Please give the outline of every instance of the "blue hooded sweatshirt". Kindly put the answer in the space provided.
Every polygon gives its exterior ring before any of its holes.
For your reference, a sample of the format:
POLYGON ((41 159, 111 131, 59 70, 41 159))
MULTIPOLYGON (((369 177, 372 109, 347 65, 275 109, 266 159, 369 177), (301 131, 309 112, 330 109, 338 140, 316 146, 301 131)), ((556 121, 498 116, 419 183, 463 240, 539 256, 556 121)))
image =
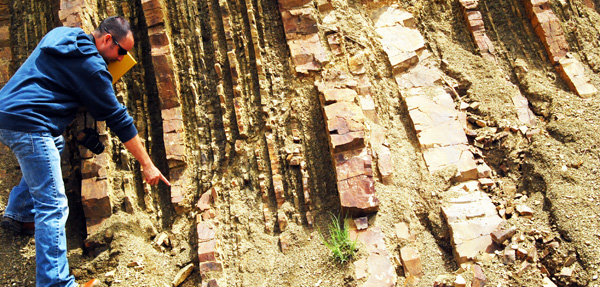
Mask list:
POLYGON ((107 69, 107 65, 94 44, 92 37, 79 28, 58 27, 52 30, 42 39, 30 56, 0 91, 0 129, 28 132, 49 132, 54 136, 60 136, 64 131, 65 127, 73 121, 79 108, 83 105, 96 121, 106 121, 107 125, 124 143, 138 134, 125 106, 117 101, 112 85, 112 77, 107 69))

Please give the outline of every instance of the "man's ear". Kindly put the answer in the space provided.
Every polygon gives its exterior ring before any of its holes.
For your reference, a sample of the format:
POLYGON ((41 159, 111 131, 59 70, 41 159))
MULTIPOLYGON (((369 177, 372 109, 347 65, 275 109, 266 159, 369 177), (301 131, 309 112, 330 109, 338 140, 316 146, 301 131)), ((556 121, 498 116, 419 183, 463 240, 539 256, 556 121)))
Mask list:
POLYGON ((107 33, 102 36, 103 42, 105 45, 109 43, 110 40, 111 42, 111 35, 107 33))

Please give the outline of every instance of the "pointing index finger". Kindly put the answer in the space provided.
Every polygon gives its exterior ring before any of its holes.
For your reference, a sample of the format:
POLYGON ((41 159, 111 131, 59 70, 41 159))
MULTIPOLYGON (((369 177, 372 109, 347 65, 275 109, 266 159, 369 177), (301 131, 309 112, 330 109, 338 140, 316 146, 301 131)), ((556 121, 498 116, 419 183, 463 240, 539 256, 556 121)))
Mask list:
POLYGON ((170 182, 166 179, 162 173, 160 175, 160 180, 161 180, 166 184, 169 186, 171 186, 170 182))

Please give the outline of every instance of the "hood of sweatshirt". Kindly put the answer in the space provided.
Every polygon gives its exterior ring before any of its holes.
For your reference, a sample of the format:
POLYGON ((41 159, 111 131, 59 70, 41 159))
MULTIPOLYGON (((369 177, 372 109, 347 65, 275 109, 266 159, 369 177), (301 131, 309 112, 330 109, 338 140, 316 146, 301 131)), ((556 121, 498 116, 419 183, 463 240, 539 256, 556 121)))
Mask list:
POLYGON ((88 56, 92 54, 99 53, 93 41, 93 37, 87 34, 80 28, 75 29, 67 27, 59 27, 55 29, 57 33, 50 33, 45 37, 42 40, 39 44, 41 50, 47 53, 55 55, 63 55, 71 57, 75 57, 88 56), (60 37, 52 37, 52 35, 60 35, 60 37))

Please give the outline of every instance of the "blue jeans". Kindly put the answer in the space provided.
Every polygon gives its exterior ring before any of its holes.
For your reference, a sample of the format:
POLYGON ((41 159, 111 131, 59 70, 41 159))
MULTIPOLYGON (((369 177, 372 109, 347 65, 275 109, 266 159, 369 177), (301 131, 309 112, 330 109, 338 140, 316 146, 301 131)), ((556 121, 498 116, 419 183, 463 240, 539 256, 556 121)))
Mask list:
POLYGON ((64 140, 62 136, 54 137, 49 133, 31 133, 0 129, 0 141, 11 149, 18 161, 23 175, 19 184, 11 190, 4 216, 23 222, 35 222, 36 270, 36 287, 65 286, 77 286, 73 277, 70 273, 67 257, 65 226, 69 210, 61 170, 60 155, 64 146, 64 140))

